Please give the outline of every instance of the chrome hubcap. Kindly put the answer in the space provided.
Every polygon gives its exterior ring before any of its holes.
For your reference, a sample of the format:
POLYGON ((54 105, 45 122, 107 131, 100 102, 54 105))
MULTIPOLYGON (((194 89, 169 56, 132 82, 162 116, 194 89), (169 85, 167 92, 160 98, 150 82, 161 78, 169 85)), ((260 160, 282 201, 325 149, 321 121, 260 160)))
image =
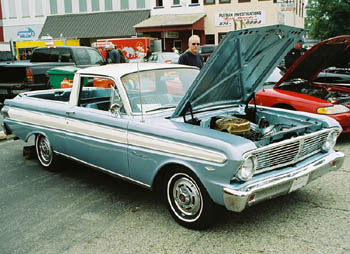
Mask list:
POLYGON ((43 162, 43 163, 47 164, 50 163, 52 157, 52 153, 49 141, 44 137, 41 137, 38 143, 39 154, 43 162))
POLYGON ((197 187, 190 179, 182 177, 178 179, 175 183, 173 187, 173 197, 176 205, 179 210, 185 215, 189 216, 196 215, 200 209, 201 207, 201 196, 200 192, 197 187))

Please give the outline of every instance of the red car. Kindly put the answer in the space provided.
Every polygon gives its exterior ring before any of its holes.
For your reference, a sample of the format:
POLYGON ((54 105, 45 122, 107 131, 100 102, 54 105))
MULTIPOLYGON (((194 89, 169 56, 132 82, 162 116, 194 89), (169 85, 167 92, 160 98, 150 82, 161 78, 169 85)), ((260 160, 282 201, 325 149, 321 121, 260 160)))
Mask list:
POLYGON ((315 45, 302 56, 291 66, 280 80, 272 86, 265 85, 263 89, 256 94, 256 104, 261 105, 308 112, 319 114, 327 115, 337 120, 343 128, 343 133, 350 133, 350 83, 344 79, 344 74, 340 79, 335 75, 327 77, 327 72, 321 72, 330 67, 336 67, 347 64, 350 58, 350 35, 345 36, 340 36, 323 41, 315 45))

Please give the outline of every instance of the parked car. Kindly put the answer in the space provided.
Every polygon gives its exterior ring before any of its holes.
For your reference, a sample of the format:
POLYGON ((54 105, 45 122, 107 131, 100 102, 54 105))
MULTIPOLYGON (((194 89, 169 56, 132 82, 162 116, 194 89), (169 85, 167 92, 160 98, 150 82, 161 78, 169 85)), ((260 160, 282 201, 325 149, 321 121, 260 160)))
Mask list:
POLYGON ((279 74, 277 70, 268 80, 269 84, 275 83, 272 87, 266 86, 256 94, 256 104, 261 105, 314 113, 328 116, 334 118, 341 124, 344 133, 350 132, 350 76, 342 73, 334 73, 326 71, 340 64, 345 63, 350 54, 350 35, 333 38, 326 40, 315 45, 296 61, 276 83, 275 82, 279 74))
POLYGON ((216 45, 208 44, 204 45, 201 45, 199 51, 199 53, 203 60, 203 62, 206 62, 209 58, 212 53, 213 53, 216 48, 216 45))
POLYGON ((47 71, 55 67, 70 66, 81 68, 104 64, 104 60, 103 58, 96 49, 88 47, 76 46, 50 46, 46 47, 41 47, 34 49, 30 60, 11 62, 6 62, 0 63, 0 97, 8 98, 12 98, 21 92, 35 90, 46 89, 51 87, 47 71))
POLYGON ((4 130, 26 141, 35 135, 35 146, 40 164, 47 169, 54 168, 59 161, 58 155, 64 156, 152 190, 161 190, 168 209, 175 220, 187 228, 202 228, 216 221, 213 217, 217 205, 225 206, 230 211, 240 212, 250 206, 269 199, 295 191, 321 176, 342 166, 344 159, 344 154, 333 149, 341 129, 338 122, 326 116, 259 106, 248 104, 254 93, 269 75, 280 59, 303 34, 303 29, 279 25, 230 32, 227 34, 209 62, 200 70, 195 67, 176 64, 130 63, 81 69, 76 72, 72 89, 60 89, 23 93, 11 100, 6 100, 1 112, 3 116, 4 130))
POLYGON ((161 63, 178 63, 178 60, 180 55, 176 53, 172 52, 154 52, 150 57, 148 60, 148 62, 161 63))

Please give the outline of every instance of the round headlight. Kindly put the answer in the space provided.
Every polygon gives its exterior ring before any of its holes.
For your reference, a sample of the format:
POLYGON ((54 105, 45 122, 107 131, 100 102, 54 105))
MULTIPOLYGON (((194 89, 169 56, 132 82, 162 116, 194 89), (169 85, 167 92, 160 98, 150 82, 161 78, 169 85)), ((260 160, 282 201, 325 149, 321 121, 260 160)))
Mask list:
POLYGON ((335 146, 338 135, 338 133, 334 130, 330 132, 327 137, 323 145, 322 146, 322 150, 325 152, 327 152, 331 150, 335 146))
POLYGON ((237 178, 242 181, 246 181, 250 179, 254 174, 257 167, 257 160, 256 156, 253 155, 246 157, 242 165, 237 174, 237 178))

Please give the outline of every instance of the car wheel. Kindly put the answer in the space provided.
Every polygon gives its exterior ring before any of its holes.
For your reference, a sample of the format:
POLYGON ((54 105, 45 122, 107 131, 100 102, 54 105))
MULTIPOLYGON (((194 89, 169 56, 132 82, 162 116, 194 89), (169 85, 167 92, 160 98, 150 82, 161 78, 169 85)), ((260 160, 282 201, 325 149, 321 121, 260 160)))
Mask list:
POLYGON ((185 227, 192 229, 202 229, 208 227, 211 221, 210 219, 213 209, 213 203, 207 192, 199 180, 192 173, 184 171, 175 171, 169 174, 166 181, 165 192, 165 196, 168 208, 173 218, 180 224, 185 227))
POLYGON ((48 138, 43 135, 38 134, 36 137, 35 142, 35 146, 38 159, 42 167, 43 167, 47 169, 54 169, 57 163, 57 157, 53 150, 49 141, 48 138))

